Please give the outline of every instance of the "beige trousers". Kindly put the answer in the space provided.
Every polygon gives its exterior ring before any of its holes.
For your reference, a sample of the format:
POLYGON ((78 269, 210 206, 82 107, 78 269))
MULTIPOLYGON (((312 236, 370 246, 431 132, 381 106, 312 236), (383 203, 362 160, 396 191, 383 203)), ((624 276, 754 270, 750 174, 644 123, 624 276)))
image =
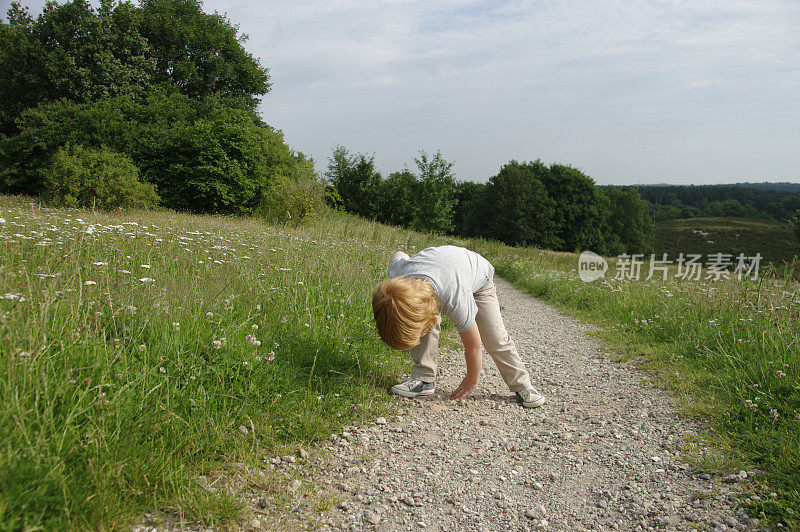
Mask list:
MULTIPOLYGON (((475 319, 483 345, 494 361, 502 377, 512 391, 516 392, 532 386, 530 377, 517 351, 515 344, 506 331, 501 315, 495 286, 492 281, 473 294, 478 310, 475 319)), ((422 337, 420 343, 411 349, 411 356, 414 362, 411 377, 425 382, 434 382, 436 375, 438 348, 440 332, 441 316, 439 315, 430 333, 422 337)))

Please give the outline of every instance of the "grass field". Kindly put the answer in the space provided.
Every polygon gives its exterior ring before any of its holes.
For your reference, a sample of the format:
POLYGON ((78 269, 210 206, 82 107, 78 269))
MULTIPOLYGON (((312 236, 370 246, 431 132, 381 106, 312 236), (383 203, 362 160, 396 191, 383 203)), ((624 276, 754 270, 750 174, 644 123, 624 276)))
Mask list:
POLYGON ((736 257, 740 252, 751 257, 759 252, 766 262, 771 262, 776 267, 791 264, 794 256, 800 253, 800 243, 795 239, 790 225, 785 223, 733 218, 692 218, 662 221, 656 224, 653 246, 657 256, 667 253, 668 257, 675 258, 679 253, 708 255, 715 253, 729 253, 736 257))
POLYGON ((800 295, 797 282, 773 276, 753 280, 579 281, 576 255, 418 234, 330 212, 302 228, 271 227, 252 219, 192 216, 167 212, 98 213, 44 208, 28 199, 0 197, 0 498, 0 529, 123 528, 148 511, 207 525, 236 525, 247 512, 234 492, 207 489, 208 478, 241 467, 264 468, 264 460, 301 442, 320 440, 345 425, 370 419, 387 410, 387 386, 409 366, 404 356, 383 347, 374 331, 369 300, 374 285, 385 276, 387 258, 398 248, 411 254, 427 245, 460 244, 482 252, 515 286, 601 327, 600 335, 627 356, 640 356, 658 370, 659 380, 678 396, 686 414, 710 421, 709 433, 686 450, 701 468, 722 473, 741 466, 760 469, 749 505, 774 521, 796 525, 800 502, 800 295))
POLYGON ((404 367, 405 358, 387 350, 375 333, 369 302, 373 286, 384 277, 389 255, 400 246, 410 251, 425 246, 427 237, 336 215, 301 229, 271 228, 255 220, 182 215, 170 212, 94 213, 86 211, 49 209, 25 199, 0 197, 0 450, 0 529, 111 528, 123 526, 144 512, 159 510, 189 521, 216 525, 238 519, 243 511, 237 498, 224 490, 205 490, 205 477, 235 464, 256 465, 287 445, 324 438, 344 425, 377 415, 386 407, 386 387, 404 367))

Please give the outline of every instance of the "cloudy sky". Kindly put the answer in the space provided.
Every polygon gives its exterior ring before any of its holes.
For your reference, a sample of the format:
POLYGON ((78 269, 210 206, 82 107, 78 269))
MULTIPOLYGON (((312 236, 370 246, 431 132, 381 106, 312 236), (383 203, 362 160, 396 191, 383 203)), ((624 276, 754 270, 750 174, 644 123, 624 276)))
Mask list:
MULTIPOLYGON (((225 12, 249 37, 245 47, 271 69, 273 90, 263 98, 262 113, 268 123, 283 130, 289 145, 314 157, 323 172, 333 147, 339 143, 352 151, 373 154, 383 173, 411 166, 418 150, 439 151, 454 164, 458 180, 485 181, 510 159, 568 163, 591 175, 601 184, 664 183, 719 183, 760 180, 800 182, 800 0, 584 1, 307 1, 205 0, 205 10, 225 12)), ((42 0, 26 2, 35 14, 41 10, 42 0)))

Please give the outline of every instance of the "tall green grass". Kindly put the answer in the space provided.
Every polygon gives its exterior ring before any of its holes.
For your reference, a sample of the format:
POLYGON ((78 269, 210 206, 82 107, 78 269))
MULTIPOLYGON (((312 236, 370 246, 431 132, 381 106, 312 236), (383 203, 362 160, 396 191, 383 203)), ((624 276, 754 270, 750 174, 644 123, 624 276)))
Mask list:
POLYGON ((266 226, 256 220, 193 216, 164 212, 99 213, 49 209, 24 199, 0 197, 0 480, 0 528, 118 528, 146 511, 166 511, 192 522, 222 524, 243 515, 240 501, 223 490, 204 490, 203 475, 234 463, 254 464, 288 443, 321 439, 342 426, 383 411, 388 383, 404 368, 405 358, 386 349, 374 332, 369 300, 373 286, 384 277, 389 256, 397 248, 423 248, 427 237, 334 215, 300 230, 266 226))
MULTIPOLYGON (((760 469, 752 505, 755 511, 776 522, 798 526, 800 514, 800 284, 766 267, 759 278, 681 281, 671 276, 666 280, 613 280, 614 264, 608 278, 584 284, 577 275, 578 257, 573 254, 559 254, 532 249, 511 248, 477 240, 471 245, 493 261, 498 273, 529 294, 554 304, 572 314, 602 326, 600 336, 618 347, 629 356, 641 356, 656 368, 661 382, 677 393, 685 414, 710 421, 710 432, 701 448, 711 445, 720 453, 694 454, 700 465, 722 472, 735 465, 760 469)), ((643 270, 647 277, 648 263, 643 270)))

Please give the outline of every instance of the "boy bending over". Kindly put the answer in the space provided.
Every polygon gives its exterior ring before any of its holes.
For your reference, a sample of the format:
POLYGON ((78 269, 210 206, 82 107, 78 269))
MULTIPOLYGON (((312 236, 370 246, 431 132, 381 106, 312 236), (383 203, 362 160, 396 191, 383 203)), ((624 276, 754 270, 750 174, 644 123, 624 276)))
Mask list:
POLYGON ((390 278, 377 285, 373 295, 373 312, 380 337, 390 347, 400 350, 410 349, 414 365, 409 379, 392 387, 392 393, 406 397, 434 394, 441 318, 442 312, 452 321, 460 335, 465 351, 467 374, 450 398, 457 400, 466 397, 476 389, 482 368, 481 348, 483 343, 497 366, 503 379, 520 400, 523 406, 529 408, 541 406, 546 398, 535 389, 512 340, 505 329, 493 280, 494 268, 483 256, 462 247, 443 246, 426 248, 412 257, 399 251, 392 256, 388 270, 390 278))

